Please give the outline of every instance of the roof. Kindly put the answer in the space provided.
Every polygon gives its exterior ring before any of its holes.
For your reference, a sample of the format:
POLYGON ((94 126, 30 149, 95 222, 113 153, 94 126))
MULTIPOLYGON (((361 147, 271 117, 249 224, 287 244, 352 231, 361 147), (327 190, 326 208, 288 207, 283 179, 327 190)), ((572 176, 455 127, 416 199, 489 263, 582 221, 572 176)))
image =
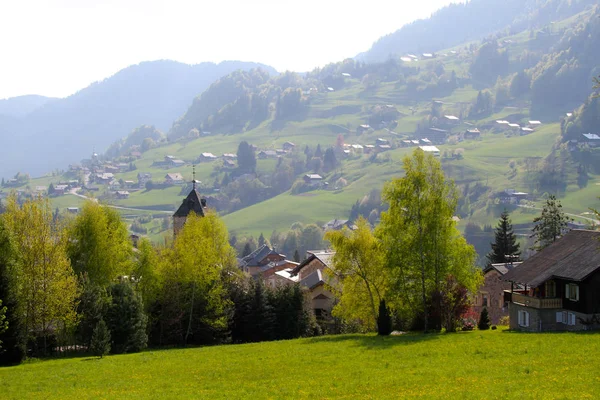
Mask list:
POLYGON ((268 255, 275 255, 282 256, 274 250, 269 247, 269 246, 265 244, 246 256, 241 259, 243 263, 247 266, 260 266, 260 262, 264 260, 268 255))
POLYGON ((297 275, 300 271, 303 268, 309 264, 315 259, 320 261, 324 266, 329 267, 332 263, 333 257, 335 254, 335 252, 327 251, 306 251, 310 255, 296 267, 292 270, 292 275, 297 275))
POLYGON ((212 153, 208 152, 205 152, 201 153, 201 156, 207 158, 216 158, 216 156, 212 153))
POLYGON ((492 270, 496 270, 498 272, 502 275, 505 275, 508 271, 521 264, 523 262, 515 262, 511 263, 494 263, 490 265, 487 266, 483 271, 484 274, 492 270))
POLYGON ((531 120, 527 122, 531 125, 540 125, 541 123, 541 121, 537 120, 531 120))
POLYGON ((187 217, 191 212, 195 212, 198 216, 204 216, 204 208, 206 203, 205 199, 201 199, 199 192, 195 189, 193 189, 184 200, 176 212, 175 211, 174 217, 187 217))
POLYGON ((300 285, 305 286, 311 289, 324 283, 322 272, 322 271, 317 269, 312 273, 300 281, 300 285))
POLYGON ((323 224, 323 229, 334 229, 342 227, 348 223, 348 220, 344 220, 335 219, 331 220, 324 225, 323 224))
POLYGON ((313 180, 319 180, 323 179, 322 176, 321 176, 317 174, 306 174, 305 177, 306 178, 313 180))
POLYGON ((439 152, 440 150, 435 146, 419 146, 420 149, 426 152, 439 152))
POLYGON ((585 230, 572 230, 557 241, 525 261, 517 268, 506 273, 504 280, 536 287, 553 277, 576 281, 581 281, 600 268, 600 232, 585 230))
POLYGON ((587 134, 583 134, 584 137, 590 140, 600 140, 600 136, 596 134, 593 134, 589 133, 587 134))
POLYGON ((165 177, 165 179, 168 179, 176 181, 181 181, 183 180, 183 176, 179 173, 167 173, 165 177))
POLYGON ((444 119, 445 118, 449 120, 455 120, 453 121, 459 120, 459 118, 453 115, 444 115, 444 119))

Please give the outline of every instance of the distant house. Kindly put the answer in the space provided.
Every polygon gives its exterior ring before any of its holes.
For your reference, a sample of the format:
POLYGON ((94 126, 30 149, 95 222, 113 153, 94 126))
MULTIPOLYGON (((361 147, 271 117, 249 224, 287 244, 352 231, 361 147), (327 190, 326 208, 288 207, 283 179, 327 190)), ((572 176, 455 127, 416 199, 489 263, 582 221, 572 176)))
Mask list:
POLYGON ((54 186, 54 194, 57 195, 64 195, 68 190, 68 185, 60 184, 54 186))
POLYGON ((387 151, 392 149, 390 145, 388 144, 377 145, 376 149, 378 152, 382 152, 387 151))
POLYGON ((125 188, 133 188, 135 185, 135 181, 131 180, 125 180, 124 183, 125 188))
POLYGON ((258 153, 257 156, 260 159, 277 158, 277 152, 272 150, 263 150, 258 153))
POLYGON ((456 124, 460 122, 460 119, 457 117, 453 115, 444 115, 444 121, 447 123, 456 124))
POLYGON ((96 174, 95 179, 96 182, 100 184, 107 184, 111 182, 114 178, 114 174, 112 173, 103 173, 99 174, 96 174))
POLYGON ((521 130, 521 135, 524 136, 530 134, 534 132, 534 129, 529 127, 522 127, 521 130))
POLYGON ((473 299, 473 310, 479 315, 484 308, 487 308, 491 324, 498 325, 502 317, 508 316, 508 306, 504 300, 504 291, 511 289, 510 283, 503 280, 503 276, 511 269, 518 266, 521 262, 507 263, 491 264, 483 270, 484 282, 473 299))
POLYGON ((463 136, 465 140, 469 140, 478 139, 481 137, 481 132, 476 128, 474 129, 470 129, 466 130, 463 136))
POLYGON ((555 242, 523 262, 520 266, 509 271, 502 278, 511 284, 511 290, 506 292, 505 297, 509 304, 510 328, 515 330, 539 332, 548 331, 570 331, 600 329, 600 231, 572 230, 555 242), (514 289, 515 285, 521 285, 523 289, 520 293, 514 289))
POLYGON ((170 185, 176 185, 183 184, 184 180, 183 176, 179 173, 169 173, 165 175, 165 184, 170 185))
POLYGON ((537 120, 531 120, 529 121, 528 122, 529 126, 532 127, 536 127, 541 125, 542 124, 541 121, 537 120))
POLYGON ((291 272, 292 277, 297 277, 299 284, 308 291, 313 310, 317 319, 324 320, 330 320, 335 298, 333 294, 327 289, 326 283, 332 283, 331 272, 332 272, 331 265, 335 253, 328 251, 308 251, 308 257, 291 272))
POLYGON ((297 267, 299 264, 286 259, 285 255, 280 254, 265 244, 247 256, 239 260, 238 263, 241 270, 253 276, 260 276, 265 278, 275 274, 276 272, 297 267))
POLYGON ((75 214, 79 213, 79 208, 77 207, 68 207, 67 210, 67 212, 72 213, 70 214, 75 214))
POLYGON ((235 162, 232 161, 228 159, 224 159, 223 162, 223 166, 226 168, 230 168, 228 169, 235 168, 235 162))
POLYGON ((304 182, 312 186, 317 186, 321 184, 323 180, 323 179, 320 175, 316 174, 305 174, 303 178, 304 182))
POLYGON ((370 130, 371 129, 370 125, 366 124, 362 124, 357 127, 357 133, 360 134, 361 134, 370 130))
POLYGON ((582 142, 586 143, 591 147, 597 147, 600 143, 600 136, 596 134, 589 133, 587 134, 582 134, 583 138, 581 140, 582 142))
POLYGON ((363 152, 364 151, 364 147, 362 145, 358 144, 352 144, 350 147, 353 152, 359 154, 363 152))
POLYGON ((130 194, 128 191, 117 191, 116 194, 117 199, 121 199, 120 200, 124 199, 128 199, 130 194))
POLYGON ((441 156, 440 155, 440 150, 435 146, 419 146, 420 149, 427 153, 430 153, 437 157, 441 156))
POLYGON ((375 142, 376 145, 389 145, 389 141, 387 139, 381 138, 377 138, 375 142))
POLYGON ((340 230, 344 228, 342 227, 347 227, 354 230, 355 226, 353 224, 349 223, 349 220, 345 220, 333 219, 328 222, 322 226, 323 230, 327 231, 332 230, 340 230))
POLYGON ((442 144, 446 142, 449 131, 444 129, 438 128, 429 128, 429 130, 427 133, 427 137, 434 143, 438 144, 442 144))
POLYGON ((237 159, 237 155, 232 153, 224 153, 222 156, 223 160, 224 159, 234 160, 237 159))
POLYGON ((185 165, 185 161, 178 159, 174 159, 169 163, 169 167, 172 168, 182 167, 185 165))
POLYGON ((142 157, 142 153, 139 151, 133 151, 129 154, 133 157, 137 159, 141 158, 142 157))
POLYGON ((199 158, 200 163, 201 162, 206 162, 213 161, 217 159, 217 156, 212 153, 208 152, 202 152, 199 158))
POLYGON ((296 145, 293 143, 288 141, 288 142, 283 143, 282 148, 287 151, 292 151, 295 147, 296 145))
POLYGON ((148 173, 139 173, 137 174, 138 186, 140 188, 145 188, 146 183, 151 180, 152 180, 152 174, 148 173))
POLYGON ((376 149, 374 145, 364 145, 363 147, 363 151, 365 154, 369 154, 376 149))
POLYGON ((521 201, 526 199, 529 194, 525 192, 520 192, 513 189, 506 189, 505 191, 498 193, 497 197, 501 204, 520 204, 521 201))
POLYGON ((419 140, 421 141, 420 142, 424 144, 425 145, 432 145, 431 139, 430 141, 428 138, 423 138, 419 140))

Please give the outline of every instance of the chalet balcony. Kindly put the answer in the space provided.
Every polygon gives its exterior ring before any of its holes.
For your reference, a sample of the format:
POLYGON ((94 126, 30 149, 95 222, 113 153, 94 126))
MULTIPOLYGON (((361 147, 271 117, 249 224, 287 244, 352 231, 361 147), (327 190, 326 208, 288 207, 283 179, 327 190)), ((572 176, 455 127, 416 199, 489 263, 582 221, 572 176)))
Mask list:
POLYGON ((562 298, 540 298, 528 296, 515 292, 511 293, 509 292, 512 302, 523 305, 527 307, 535 308, 540 309, 553 309, 562 308, 562 298))

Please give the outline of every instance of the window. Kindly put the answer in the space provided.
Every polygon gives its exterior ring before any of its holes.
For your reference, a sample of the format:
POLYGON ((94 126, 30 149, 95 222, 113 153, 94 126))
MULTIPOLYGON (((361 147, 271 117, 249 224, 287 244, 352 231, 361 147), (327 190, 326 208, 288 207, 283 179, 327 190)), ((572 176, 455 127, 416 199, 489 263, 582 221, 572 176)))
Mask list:
POLYGON ((570 300, 573 301, 579 301, 579 287, 577 284, 569 283, 565 285, 565 297, 570 300))
POLYGON ((554 281, 547 281, 545 284, 545 297, 548 298, 552 298, 556 297, 556 285, 554 281))
POLYGON ((519 311, 518 312, 518 325, 524 327, 528 327, 529 325, 529 312, 521 310, 519 311))
POLYGON ((488 296, 487 294, 483 294, 483 307, 488 307, 488 296))
POLYGON ((562 311, 563 312, 560 311, 556 313, 556 321, 557 323, 561 323, 572 326, 576 325, 576 314, 572 312, 562 311))
POLYGON ((570 312, 568 312, 568 317, 567 321, 568 325, 572 325, 572 326, 576 325, 576 315, 574 313, 570 312))

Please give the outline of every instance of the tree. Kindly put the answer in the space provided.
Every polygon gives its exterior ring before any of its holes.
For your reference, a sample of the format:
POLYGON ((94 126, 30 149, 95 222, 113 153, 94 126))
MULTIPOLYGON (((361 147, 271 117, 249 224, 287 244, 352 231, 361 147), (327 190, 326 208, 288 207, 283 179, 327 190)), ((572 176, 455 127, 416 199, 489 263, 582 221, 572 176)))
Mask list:
POLYGON ((481 330, 487 330, 490 328, 490 324, 489 315, 486 307, 485 306, 481 312, 480 317, 480 318, 478 322, 478 329, 481 330))
POLYGON ((159 285, 159 279, 157 271, 158 260, 157 259, 157 254, 150 241, 146 238, 141 238, 138 243, 138 252, 135 253, 135 259, 133 273, 132 275, 136 284, 136 289, 140 294, 145 305, 151 305, 158 295, 159 285))
POLYGON ((256 168, 256 160, 255 153, 252 147, 248 143, 247 141, 243 141, 238 145, 237 156, 238 165, 240 171, 246 173, 253 173, 256 168))
POLYGON ((110 304, 110 300, 106 289, 91 283, 84 276, 82 280, 82 291, 79 300, 78 309, 79 321, 77 329, 77 337, 80 344, 87 347, 91 346, 94 331, 99 323, 104 317, 110 304))
POLYGON ((367 329, 376 329, 378 312, 376 307, 382 299, 386 286, 386 271, 384 267, 382 254, 379 242, 372 233, 369 224, 364 218, 360 217, 356 223, 358 229, 351 231, 346 228, 340 231, 328 231, 325 237, 331 244, 335 252, 333 259, 333 269, 339 281, 339 285, 333 285, 332 290, 338 293, 339 301, 334 307, 333 314, 347 320, 357 320, 362 322, 367 329))
POLYGON ((384 188, 383 197, 389 204, 389 210, 382 213, 381 220, 377 234, 381 241, 392 279, 390 285, 398 295, 396 302, 406 310, 414 310, 419 308, 423 316, 424 331, 428 330, 428 296, 434 292, 441 292, 442 285, 447 276, 451 275, 468 289, 474 292, 481 279, 481 273, 474 267, 475 251, 458 231, 452 218, 457 204, 457 193, 454 183, 445 179, 439 160, 417 148, 411 156, 405 157, 403 161, 405 176, 390 182, 384 188))
POLYGON ((249 241, 248 240, 244 246, 242 254, 242 258, 247 256, 252 253, 252 251, 251 246, 249 241))
POLYGON ((117 210, 99 204, 90 200, 83 205, 80 213, 69 227, 69 233, 70 237, 68 251, 74 272, 79 275, 86 274, 91 283, 106 287, 121 275, 131 275, 133 264, 133 249, 127 228, 117 210))
POLYGON ((324 155, 323 164, 325 171, 329 171, 333 170, 336 166, 337 162, 334 150, 330 147, 331 148, 327 148, 324 155))
POLYGON ((34 339, 34 354, 46 354, 48 349, 48 338, 61 329, 66 330, 75 323, 78 288, 77 282, 70 265, 66 250, 67 240, 65 229, 53 221, 51 208, 48 199, 37 198, 26 202, 20 207, 15 196, 10 196, 4 218, 7 229, 14 240, 16 265, 18 313, 22 313, 25 329, 34 339), (40 349, 37 341, 38 337, 42 340, 40 349))
POLYGON ((514 234, 512 224, 508 213, 505 209, 502 213, 495 231, 495 241, 491 245, 492 250, 487 256, 488 264, 510 262, 519 260, 520 253, 520 245, 517 241, 516 235, 514 234))
POLYGON ((263 233, 261 231, 258 241, 258 247, 261 247, 266 244, 265 239, 263 233))
POLYGON ((147 318, 144 312, 141 296, 135 292, 130 284, 126 282, 111 285, 109 289, 110 297, 110 302, 105 316, 107 325, 110 331, 112 352, 116 354, 135 352, 139 352, 147 346, 148 338, 146 332, 147 318))
MULTIPOLYGON (((0 298, 0 336, 8 330, 8 321, 6 321, 6 315, 7 309, 3 304, 2 300, 0 298)), ((0 352, 2 349, 2 342, 0 339, 0 352)))
POLYGON ((318 144, 314 154, 314 157, 319 158, 321 158, 323 155, 320 144, 318 144))
POLYGON ((387 306, 386 307, 385 299, 381 299, 379 306, 379 310, 377 320, 378 334, 386 336, 392 332, 392 324, 390 312, 387 306))
POLYGON ((53 184, 54 183, 50 183, 48 190, 48 195, 52 195, 55 194, 55 188, 53 184))
POLYGON ((568 222, 572 220, 566 216, 562 210, 562 206, 560 202, 554 195, 550 195, 543 207, 541 215, 535 218, 532 222, 536 225, 532 228, 533 233, 530 237, 535 239, 533 249, 539 251, 553 243, 569 230, 568 227, 568 222))
POLYGON ((109 353, 111 349, 111 337, 110 332, 107 327, 103 319, 101 319, 96 326, 92 334, 90 349, 93 355, 97 356, 101 358, 109 353))
POLYGON ((5 330, 0 333, 0 341, 3 342, 3 348, 0 352, 0 365, 11 365, 18 364, 24 359, 25 355, 26 333, 21 315, 18 299, 19 288, 18 283, 17 266, 15 262, 14 245, 6 228, 2 217, 0 217, 0 297, 3 301, 3 306, 6 310, 4 314, 5 316, 5 330))
POLYGON ((441 325, 445 329, 447 333, 455 332, 462 317, 469 309, 470 305, 469 298, 469 292, 465 286, 457 282, 452 275, 448 275, 441 287, 441 291, 432 293, 432 301, 433 311, 439 318, 441 325))
POLYGON ((294 262, 299 263, 300 261, 300 256, 298 251, 297 248, 294 252, 293 259, 294 262))

